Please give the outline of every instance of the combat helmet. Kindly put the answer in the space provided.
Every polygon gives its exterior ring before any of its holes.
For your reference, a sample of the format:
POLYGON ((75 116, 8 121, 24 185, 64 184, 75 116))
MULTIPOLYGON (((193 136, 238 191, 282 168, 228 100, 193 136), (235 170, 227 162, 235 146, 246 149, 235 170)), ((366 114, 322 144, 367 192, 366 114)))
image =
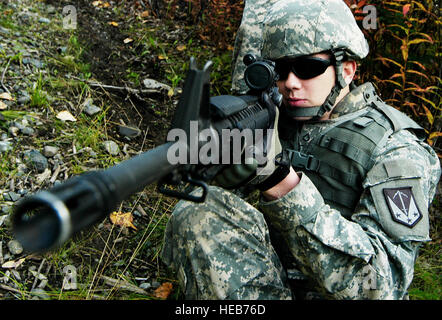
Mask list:
POLYGON ((275 60, 282 58, 291 58, 323 52, 329 52, 335 57, 336 83, 323 105, 309 108, 299 108, 287 110, 290 116, 307 116, 320 117, 326 112, 331 110, 340 92, 346 85, 342 75, 342 63, 345 58, 356 60, 362 59, 367 56, 369 50, 367 41, 359 28, 351 11, 343 0, 281 0, 272 6, 263 23, 263 45, 261 54, 264 59, 275 60))

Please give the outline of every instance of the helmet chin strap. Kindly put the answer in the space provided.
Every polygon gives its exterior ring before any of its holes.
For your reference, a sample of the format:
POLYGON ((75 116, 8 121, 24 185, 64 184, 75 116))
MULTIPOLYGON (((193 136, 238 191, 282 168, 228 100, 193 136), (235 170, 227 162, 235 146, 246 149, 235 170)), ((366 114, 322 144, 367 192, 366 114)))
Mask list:
POLYGON ((313 117, 314 120, 321 118, 325 113, 331 111, 336 102, 336 100, 340 93, 343 88, 347 86, 342 74, 343 72, 343 62, 345 55, 345 51, 338 49, 340 50, 332 51, 335 59, 335 67, 336 81, 334 86, 322 105, 304 108, 290 108, 284 105, 281 106, 283 113, 292 118, 299 117, 313 117))

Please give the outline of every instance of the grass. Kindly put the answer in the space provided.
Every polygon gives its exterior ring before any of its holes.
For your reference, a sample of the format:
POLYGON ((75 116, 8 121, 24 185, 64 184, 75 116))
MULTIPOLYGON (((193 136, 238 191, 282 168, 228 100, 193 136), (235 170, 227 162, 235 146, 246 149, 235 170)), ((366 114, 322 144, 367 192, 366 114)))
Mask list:
MULTIPOLYGON (((134 278, 141 276, 160 282, 169 281, 174 284, 175 290, 171 298, 178 298, 179 290, 174 275, 169 273, 160 262, 159 256, 167 220, 176 200, 164 197, 156 192, 155 186, 148 186, 144 191, 131 197, 117 209, 122 212, 131 212, 135 217, 136 231, 114 225, 107 218, 95 226, 79 233, 61 247, 41 256, 37 264, 30 259, 25 260, 23 271, 33 265, 47 271, 48 283, 46 290, 51 299, 72 300, 97 299, 155 299, 150 292, 146 295, 118 289, 114 286, 104 284, 102 276, 123 280, 133 285, 140 284, 134 278), (78 290, 65 290, 62 286, 67 266, 74 266, 78 290), (147 215, 140 213, 139 206, 143 208, 147 215)), ((78 31, 63 30, 55 24, 53 34, 64 35, 56 46, 66 48, 65 52, 57 52, 53 44, 45 42, 54 37, 38 37, 52 54, 46 57, 48 64, 32 80, 33 85, 29 89, 32 101, 20 110, 5 110, 1 112, 7 120, 20 119, 37 111, 45 124, 38 129, 48 131, 44 138, 40 136, 25 142, 41 149, 45 144, 56 144, 63 149, 63 160, 69 169, 66 173, 70 176, 79 174, 90 168, 106 168, 124 160, 119 156, 111 156, 102 149, 102 142, 112 138, 112 130, 116 125, 112 119, 112 110, 116 105, 109 96, 90 87, 85 80, 94 79, 90 62, 84 60, 85 53, 89 50, 88 44, 79 40, 78 31), (92 117, 81 114, 82 104, 89 96, 100 103, 103 111, 92 117), (65 122, 55 119, 56 112, 68 108, 78 118, 75 123, 65 122), (90 147, 96 154, 95 158, 86 152, 73 155, 73 146, 78 150, 90 147)), ((228 94, 230 90, 231 51, 218 52, 212 47, 204 45, 194 36, 170 43, 164 42, 164 34, 173 31, 174 24, 161 25, 163 29, 148 27, 138 21, 132 21, 128 30, 117 30, 134 39, 133 55, 155 60, 160 80, 177 89, 183 86, 190 56, 194 56, 200 66, 210 59, 214 62, 211 75, 212 95, 228 94), (135 53, 136 48, 142 49, 135 53)), ((441 300, 440 258, 440 236, 432 242, 424 245, 416 265, 415 279, 410 290, 410 298, 415 299, 428 299, 441 300)), ((16 149, 0 155, 0 182, 4 187, 17 171, 16 155, 20 152, 18 143, 16 149)), ((34 283, 22 276, 22 282, 10 272, 11 282, 17 285, 16 299, 27 299, 32 297, 30 292, 34 283)), ((32 37, 31 26, 20 26, 7 14, 0 17, 0 25, 32 37)), ((136 86, 140 85, 142 70, 134 68, 126 68, 126 79, 136 86)), ((151 100, 150 105, 157 117, 165 116, 164 102, 151 100)), ((19 52, 7 57, 5 52, 0 52, 0 57, 21 66, 22 56, 19 52)), ((0 229, 0 239, 4 244, 12 237, 2 225, 0 229)), ((121 14, 120 9, 116 7, 113 14, 121 14)), ((5 271, 0 268, 0 277, 5 276, 5 271)), ((5 11, 4 5, 0 4, 0 13, 5 11)), ((2 122, 2 129, 7 131, 6 124, 2 122)), ((43 280, 37 280, 37 286, 43 280)), ((436 236, 439 229, 435 228, 436 236)))

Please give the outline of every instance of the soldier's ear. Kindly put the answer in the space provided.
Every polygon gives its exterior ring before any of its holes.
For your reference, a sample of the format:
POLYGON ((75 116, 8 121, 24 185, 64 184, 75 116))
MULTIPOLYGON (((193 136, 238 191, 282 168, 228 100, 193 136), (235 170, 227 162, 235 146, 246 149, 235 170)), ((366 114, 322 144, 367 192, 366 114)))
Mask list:
POLYGON ((346 83, 348 85, 351 83, 355 75, 357 68, 357 64, 355 61, 351 60, 347 61, 344 61, 343 64, 343 76, 346 83))

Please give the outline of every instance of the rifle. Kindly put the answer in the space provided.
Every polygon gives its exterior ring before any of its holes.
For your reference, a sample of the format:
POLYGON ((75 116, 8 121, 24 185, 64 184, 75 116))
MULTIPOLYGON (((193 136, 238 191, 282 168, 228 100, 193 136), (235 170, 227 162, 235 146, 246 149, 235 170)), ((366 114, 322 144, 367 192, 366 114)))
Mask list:
POLYGON ((158 190, 166 195, 197 202, 203 202, 208 192, 208 183, 223 169, 224 164, 181 163, 168 161, 170 148, 183 146, 191 157, 188 146, 194 144, 201 145, 198 137, 191 133, 191 123, 196 123, 201 130, 205 129, 220 136, 224 129, 267 129, 272 121, 272 115, 265 105, 260 102, 260 94, 267 91, 276 103, 280 102, 274 86, 276 77, 272 62, 257 59, 251 55, 247 55, 244 61, 248 66, 245 73, 246 82, 251 90, 247 95, 239 96, 226 95, 210 97, 210 72, 212 61, 207 62, 202 70, 198 69, 194 58, 190 58, 190 65, 183 90, 172 123, 171 128, 182 130, 188 137, 187 141, 169 141, 153 149, 147 151, 107 169, 88 172, 74 177, 47 190, 40 191, 19 201, 15 207, 12 219, 13 234, 26 251, 33 252, 44 251, 61 245, 74 234, 100 221, 117 208, 118 204, 133 194, 142 191, 149 183, 158 182, 158 190), (184 183, 203 188, 203 194, 199 197, 166 186, 178 185, 184 183))

